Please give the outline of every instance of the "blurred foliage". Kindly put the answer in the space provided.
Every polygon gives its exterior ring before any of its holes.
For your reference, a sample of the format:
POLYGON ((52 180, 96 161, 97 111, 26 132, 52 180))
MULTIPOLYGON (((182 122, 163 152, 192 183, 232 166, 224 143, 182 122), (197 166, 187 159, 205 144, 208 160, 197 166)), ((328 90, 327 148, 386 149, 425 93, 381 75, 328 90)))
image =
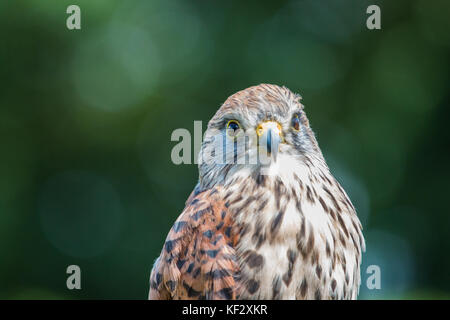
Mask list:
POLYGON ((234 92, 259 83, 282 84, 300 94, 329 165, 354 201, 365 228, 367 246, 362 277, 361 298, 448 298, 450 294, 450 249, 448 191, 450 153, 448 147, 450 34, 449 29, 450 1, 313 1, 132 1, 80 0, 82 30, 69 31, 66 27, 66 8, 74 1, 28 0, 1 0, 0 5, 0 150, 0 298, 15 299, 147 298, 150 267, 159 253, 168 230, 180 212, 197 179, 196 165, 175 165, 170 161, 171 133, 175 128, 186 128, 193 133, 193 120, 208 121, 223 101, 234 92), (370 32, 366 27, 366 7, 377 3, 382 9, 382 30, 370 32), (66 290, 66 267, 72 264, 80 265, 82 272, 82 291, 66 290), (372 264, 380 265, 382 272, 382 290, 367 290, 365 268, 372 264))

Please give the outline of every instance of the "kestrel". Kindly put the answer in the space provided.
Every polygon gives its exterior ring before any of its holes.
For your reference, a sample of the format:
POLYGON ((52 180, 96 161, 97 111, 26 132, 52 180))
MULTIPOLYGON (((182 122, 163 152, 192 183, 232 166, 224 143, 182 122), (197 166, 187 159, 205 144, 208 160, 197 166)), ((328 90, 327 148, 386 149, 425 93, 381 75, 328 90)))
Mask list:
POLYGON ((359 291, 361 255, 365 248, 362 227, 355 210, 346 193, 330 172, 305 113, 300 96, 283 87, 263 83, 236 93, 229 97, 209 122, 199 157, 199 181, 186 203, 185 208, 170 230, 159 258, 155 261, 150 278, 149 299, 356 299, 359 291), (237 148, 239 137, 247 137, 244 148, 237 148), (223 141, 224 149, 217 148, 217 141, 223 141), (227 157, 234 161, 217 161, 227 157))

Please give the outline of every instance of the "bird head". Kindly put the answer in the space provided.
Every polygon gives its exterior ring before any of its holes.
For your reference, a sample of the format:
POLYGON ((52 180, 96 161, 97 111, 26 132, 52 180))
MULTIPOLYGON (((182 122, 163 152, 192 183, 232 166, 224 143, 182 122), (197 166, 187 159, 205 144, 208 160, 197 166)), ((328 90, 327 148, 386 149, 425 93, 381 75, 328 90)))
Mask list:
POLYGON ((310 127, 299 95, 293 93, 287 88, 274 85, 262 84, 236 93, 229 97, 208 123, 199 157, 200 184, 207 188, 217 184, 225 184, 237 176, 256 177, 261 174, 278 174, 276 168, 289 166, 295 171, 295 165, 306 161, 308 155, 323 158, 314 135, 310 127))

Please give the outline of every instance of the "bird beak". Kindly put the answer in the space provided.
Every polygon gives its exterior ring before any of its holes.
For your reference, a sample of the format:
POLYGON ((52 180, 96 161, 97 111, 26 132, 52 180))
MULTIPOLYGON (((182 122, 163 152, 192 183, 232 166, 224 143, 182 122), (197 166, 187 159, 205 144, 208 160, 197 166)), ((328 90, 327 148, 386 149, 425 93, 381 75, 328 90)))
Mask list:
POLYGON ((283 141, 282 134, 282 130, 281 126, 278 122, 272 121, 265 121, 257 126, 256 131, 258 138, 258 144, 259 148, 265 150, 269 157, 273 157, 274 161, 276 161, 277 156, 279 149, 279 144, 283 141))

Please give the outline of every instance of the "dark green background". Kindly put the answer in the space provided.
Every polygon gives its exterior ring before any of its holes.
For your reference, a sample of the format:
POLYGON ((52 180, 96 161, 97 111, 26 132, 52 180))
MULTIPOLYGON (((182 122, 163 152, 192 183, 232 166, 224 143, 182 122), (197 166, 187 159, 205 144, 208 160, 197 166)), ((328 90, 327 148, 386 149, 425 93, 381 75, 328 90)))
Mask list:
POLYGON ((185 200, 196 183, 197 169, 195 165, 174 165, 170 160, 172 130, 183 127, 193 132, 193 120, 208 121, 223 101, 234 92, 259 83, 284 85, 302 95, 310 121, 331 169, 350 195, 363 222, 367 245, 362 275, 361 298, 450 298, 449 171, 449 33, 450 2, 446 1, 205 1, 52 1, 46 0, 2 1, 0 8, 0 298, 101 298, 147 298, 150 267, 159 253, 169 228, 183 208, 185 200), (82 274, 82 290, 69 292, 66 287, 66 267, 73 264, 80 265, 82 274), (70 3, 81 6, 82 30, 69 31, 66 27, 66 8, 70 3), (371 3, 381 6, 382 30, 369 31, 366 27, 366 9, 371 3), (369 291, 366 287, 366 267, 373 264, 381 267, 382 289, 369 291))

